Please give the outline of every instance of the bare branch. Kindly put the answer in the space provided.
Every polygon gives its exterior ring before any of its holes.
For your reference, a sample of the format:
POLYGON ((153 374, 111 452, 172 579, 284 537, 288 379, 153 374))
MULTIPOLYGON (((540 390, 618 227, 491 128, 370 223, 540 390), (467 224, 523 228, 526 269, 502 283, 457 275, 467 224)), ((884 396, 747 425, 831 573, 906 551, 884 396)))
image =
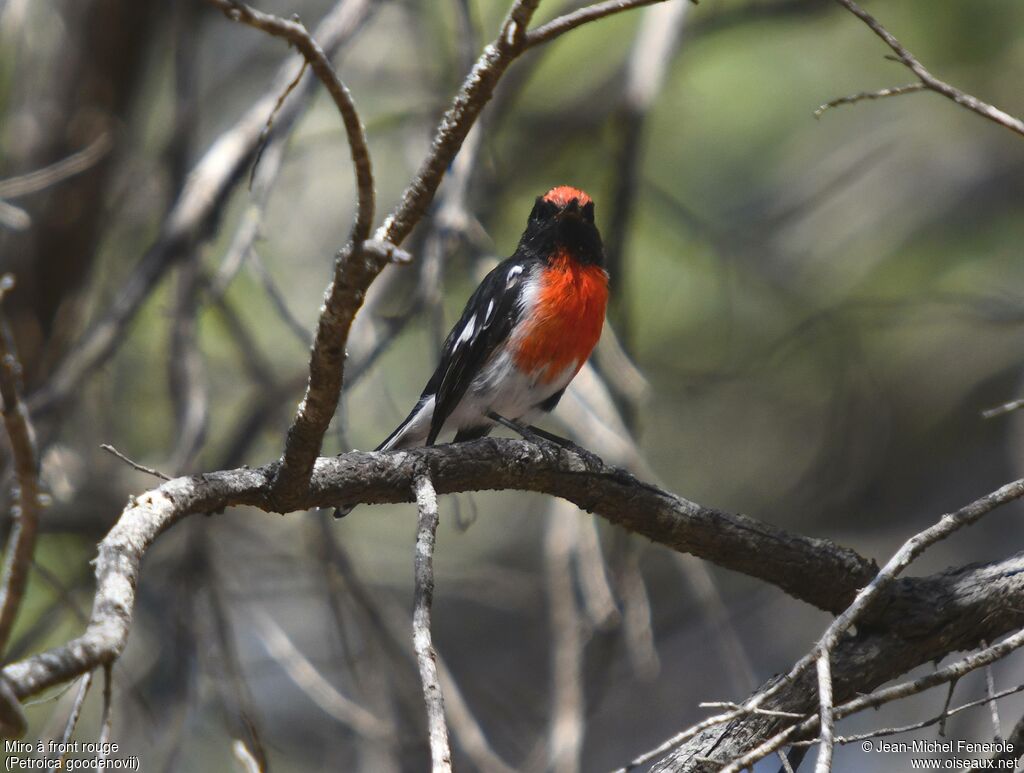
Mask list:
POLYGON ((816 661, 820 708, 819 716, 820 726, 820 738, 821 744, 819 749, 815 767, 815 773, 830 773, 831 769, 834 744, 834 710, 832 692, 832 682, 829 650, 824 650, 819 655, 816 661))
POLYGON ((560 500, 553 500, 547 514, 544 542, 546 585, 549 624, 551 635, 551 704, 548 734, 548 768, 555 773, 575 773, 579 771, 585 727, 585 702, 582 674, 584 640, 572 572, 572 556, 578 537, 575 521, 577 514, 572 504, 560 500))
MULTIPOLYGON (((586 466, 572 451, 543 449, 519 440, 488 439, 393 454, 355 452, 318 461, 302 508, 331 507, 340 502, 409 502, 417 478, 428 468, 438 493, 500 488, 539 491, 561 497, 672 548, 694 553, 784 587, 828 588, 804 593, 823 605, 850 598, 865 583, 864 560, 827 542, 791 536, 748 518, 702 508, 610 468, 586 466)), ((83 634, 65 645, 7 666, 3 672, 14 694, 21 699, 115 659, 124 648, 130 627, 141 559, 160 533, 191 513, 217 512, 229 506, 246 505, 270 509, 269 486, 277 465, 260 468, 223 471, 172 480, 132 501, 100 546, 96 562, 97 588, 91 619, 83 634)), ((1024 624, 1024 555, 999 564, 954 570, 930 577, 902 581, 885 591, 868 619, 888 637, 884 659, 879 641, 844 643, 833 654, 833 675, 841 665, 836 695, 847 695, 855 675, 858 688, 889 679, 915 666, 983 637, 994 639, 1024 624)), ((1006 488, 978 501, 989 507, 1006 498, 1006 488)), ((803 696, 808 685, 802 681, 791 689, 803 696)), ((773 705, 764 708, 789 710, 793 707, 773 705)), ((965 510, 974 512, 982 506, 976 503, 965 510)))
MULTIPOLYGON (((783 678, 777 679, 756 694, 744 704, 748 708, 758 708, 781 694, 792 694, 802 689, 800 679, 809 666, 819 660, 821 654, 834 651, 842 636, 859 617, 865 614, 867 610, 904 569, 930 546, 947 537, 959 529, 975 522, 996 507, 1024 496, 1024 479, 1007 485, 992 493, 951 514, 944 515, 937 523, 910 538, 893 556, 868 585, 859 591, 855 599, 833 622, 809 653, 798 661, 783 678)), ((771 723, 765 723, 775 734, 733 760, 722 770, 734 773, 779 749, 791 739, 801 737, 812 727, 819 727, 819 717, 815 717, 799 726, 793 723, 776 733, 771 723)), ((703 722, 675 736, 657 748, 663 753, 674 746, 695 738, 706 729, 703 722)), ((732 712, 719 718, 718 725, 741 717, 741 712, 732 712)), ((665 769, 672 770, 672 761, 667 761, 665 769)), ((836 709, 835 719, 845 716, 836 709)), ((825 687, 818 685, 819 695, 825 687)))
POLYGON ((137 471, 145 473, 166 481, 173 478, 155 469, 147 467, 134 461, 109 444, 101 444, 100 448, 124 462, 137 471))
POLYGON ((449 773, 453 768, 444 711, 444 704, 431 632, 431 609, 434 589, 433 556, 439 520, 436 491, 427 474, 417 476, 414 486, 418 510, 418 522, 415 559, 415 585, 413 623, 413 639, 426 707, 433 773, 449 773))
MULTIPOLYGON (((62 746, 66 746, 69 742, 77 725, 85 699, 90 688, 93 677, 93 672, 89 671, 81 680, 59 742, 62 746)), ((47 770, 55 771, 63 767, 63 761, 67 752, 61 752, 54 764, 47 770)))
MULTIPOLYGON (((0 395, 3 401, 2 414, 11 449, 16 483, 15 500, 17 504, 12 509, 13 524, 6 547, 3 574, 0 584, 0 653, 4 653, 24 593, 35 547, 39 513, 43 506, 42 493, 38 476, 38 458, 34 434, 28 410, 21 399, 21 366, 18 360, 13 337, 5 317, 0 311, 0 395)), ((0 279, 0 300, 14 285, 13 277, 6 275, 0 279)))
POLYGON ((384 722, 334 688, 303 654, 274 620, 263 611, 257 609, 254 613, 259 638, 269 653, 282 667, 295 684, 326 713, 348 726, 361 735, 376 738, 384 736, 390 729, 384 722))
MULTIPOLYGON (((971 769, 969 773, 978 773, 982 768, 990 770, 994 768, 998 769, 998 765, 1009 767, 1008 763, 1018 761, 1024 753, 1024 716, 1015 725, 1007 738, 1008 749, 993 756, 994 764, 985 766, 979 765, 971 769)), ((1024 689, 1023 684, 1020 689, 1024 689)))
MULTIPOLYGON (((851 700, 835 708, 834 715, 837 720, 864 710, 877 708, 888 703, 920 693, 935 686, 962 678, 966 674, 974 670, 985 667, 1024 645, 1024 631, 1019 631, 998 644, 981 650, 932 673, 915 680, 898 684, 851 700)), ((746 754, 722 768, 722 773, 737 773, 786 744, 792 738, 800 738, 820 727, 819 717, 815 716, 799 724, 791 725, 746 754)))
MULTIPOLYGON (((988 704, 992 721, 994 737, 996 741, 1002 740, 1002 730, 998 706, 996 699, 996 693, 993 670, 990 664, 985 666, 986 687, 988 698, 988 704)), ((982 642, 982 646, 986 646, 986 642, 982 642)))
MULTIPOLYGON (((1024 631, 1019 631, 997 645, 986 648, 950 665, 918 679, 898 684, 851 700, 835 708, 833 714, 836 720, 870 708, 876 708, 887 703, 917 694, 940 684, 958 680, 971 671, 991 664, 1024 645, 1024 631)), ((795 738, 801 738, 820 728, 820 716, 814 716, 798 724, 791 724, 750 751, 737 758, 721 769, 723 773, 737 773, 785 745, 795 738)), ((989 698, 985 698, 974 705, 988 702, 989 698)))
MULTIPOLYGON (((124 332, 156 285, 172 265, 207 236, 217 223, 236 184, 243 179, 245 167, 257 150, 268 113, 272 111, 278 97, 294 77, 295 62, 290 55, 279 69, 272 85, 230 128, 216 138, 191 170, 156 239, 139 261, 107 313, 87 330, 44 384, 27 397, 27 404, 37 418, 75 395, 85 377, 102 364, 126 338, 124 332)), ((341 48, 361 26, 375 7, 373 0, 340 0, 313 33, 328 56, 341 48)), ((277 115, 273 132, 280 137, 293 129, 314 94, 315 79, 307 75, 286 101, 277 115)))
POLYGON ((866 91, 837 98, 821 105, 815 109, 813 114, 815 118, 819 118, 829 109, 842 105, 853 104, 866 100, 873 100, 906 94, 921 91, 927 88, 924 83, 917 82, 901 86, 880 89, 873 91, 866 91))
POLYGON ((526 46, 530 48, 547 42, 586 23, 614 14, 632 9, 665 1, 663 0, 605 0, 563 15, 530 31, 526 38, 526 46))
POLYGON ((1024 407, 1024 399, 1016 399, 1001 405, 982 411, 981 416, 986 419, 990 419, 1019 410, 1024 407))
MULTIPOLYGON (((103 693, 103 704, 101 716, 99 743, 103 746, 109 743, 112 731, 112 686, 113 680, 112 675, 113 663, 106 663, 103 667, 104 682, 103 693)), ((101 753, 100 759, 105 759, 107 755, 106 748, 101 753)))
POLYGON ((0 180, 0 198, 4 199, 15 198, 35 193, 65 180, 90 168, 100 161, 113 148, 113 142, 109 133, 103 132, 85 148, 71 155, 45 167, 19 176, 0 180))
MULTIPOLYGON (((587 468, 569 451, 551 455, 524 441, 488 439, 472 443, 438 447, 393 455, 354 452, 337 458, 319 460, 311 489, 301 503, 303 507, 329 507, 341 502, 408 501, 418 463, 430 463, 435 484, 443 492, 501 487, 547 491, 676 549, 693 552, 775 583, 824 608, 841 608, 874 573, 871 563, 828 542, 789 535, 755 520, 704 508, 637 481, 626 473, 607 467, 587 468)), ((226 471, 176 479, 133 500, 100 546, 96 565, 97 593, 90 624, 82 636, 57 652, 9 667, 18 696, 25 697, 118 656, 127 638, 139 565, 146 548, 165 529, 190 513, 211 512, 246 503, 269 510, 268 484, 276 472, 276 464, 264 468, 226 471)))
POLYGON ((950 85, 934 76, 890 33, 873 17, 852 0, 836 0, 842 5, 864 22, 895 54, 898 61, 912 71, 920 80, 923 87, 940 94, 958 104, 1024 137, 1024 122, 985 102, 950 85))
POLYGON ((406 189, 397 207, 377 231, 377 239, 400 245, 426 212, 447 169, 455 157, 480 113, 491 97, 495 86, 511 63, 524 49, 528 34, 526 29, 540 0, 515 0, 494 41, 487 45, 469 73, 437 128, 430 151, 420 167, 414 179, 406 189))
MULTIPOLYGON (((977 707, 1010 695, 1024 691, 1024 684, 1022 684, 960 705, 954 708, 950 708, 948 699, 939 715, 906 726, 878 728, 872 731, 854 735, 836 736, 835 742, 843 745, 874 738, 894 735, 921 729, 937 724, 941 726, 950 717, 969 709, 977 707)), ((793 742, 792 746, 810 746, 818 743, 818 738, 805 741, 793 742)), ((949 682, 950 686, 956 685, 957 677, 949 682)), ((945 734, 940 729, 940 736, 945 734)))
MULTIPOLYGON (((338 544, 334 533, 325 521, 321 521, 316 532, 322 536, 323 558, 330 563, 326 566, 332 604, 340 628, 344 619, 335 606, 341 591, 345 590, 358 609, 363 612, 368 626, 380 637, 384 650, 399 659, 411 654, 413 668, 418 668, 415 652, 411 652, 404 646, 407 640, 408 614, 389 597, 375 598, 354 572, 349 559, 343 548, 338 544)), ((494 752, 443 657, 435 651, 439 680, 445 700, 445 710, 452 736, 475 769, 485 773, 514 773, 513 769, 494 752)), ((359 678, 359 670, 354 675, 359 678)))
MULTIPOLYGON (((298 50, 331 96, 344 124, 356 176, 358 198, 350 240, 359 243, 368 238, 374 214, 374 185, 371 162, 364 129, 350 92, 338 77, 327 55, 301 22, 285 19, 253 9, 238 0, 206 0, 223 11, 229 19, 243 23, 285 40, 298 50)), ((291 81, 285 89, 286 97, 296 86, 291 81)), ((271 115, 279 109, 280 97, 271 115)))

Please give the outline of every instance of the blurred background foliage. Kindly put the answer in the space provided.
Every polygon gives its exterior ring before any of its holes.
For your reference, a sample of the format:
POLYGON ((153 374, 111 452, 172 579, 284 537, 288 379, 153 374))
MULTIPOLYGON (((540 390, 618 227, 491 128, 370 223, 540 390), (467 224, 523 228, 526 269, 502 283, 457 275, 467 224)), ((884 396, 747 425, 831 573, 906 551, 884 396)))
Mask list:
MULTIPOLYGON (((817 105, 841 95, 909 82, 908 74, 861 22, 826 0, 704 0, 685 15, 678 49, 645 122, 612 324, 649 386, 627 414, 652 475, 683 496, 845 544, 880 560, 923 524, 1021 474, 1020 418, 981 419, 982 410, 1020 396, 1024 329, 1024 141, 931 93, 920 93, 812 114, 817 105)), ((425 750, 416 682, 402 656, 376 646, 369 611, 348 600, 340 631, 325 588, 333 571, 324 545, 340 545, 379 609, 409 611, 414 520, 409 506, 366 508, 338 523, 322 512, 284 518, 246 511, 189 520, 162 538, 144 565, 138 619, 116 675, 115 737, 150 770, 228 770, 231 744, 254 724, 275 770, 424 768, 425 750), (254 609, 268 612, 336 688, 397 719, 394 750, 361 743, 294 686, 257 634, 254 609)), ((285 48, 191 0, 8 0, 0 3, 0 179, 25 173, 83 148, 106 131, 111 151, 81 176, 15 202, 33 218, 30 229, 0 228, 0 265, 19 279, 10 301, 30 394, 122 292, 122 284, 156 235, 188 168, 266 90, 285 48)), ((476 222, 443 241, 443 303, 414 315, 345 398, 324 453, 374 446, 404 415, 433 368, 440 339, 484 269, 513 250, 534 196, 565 182, 590 192, 605 234, 623 170, 618 163, 625 68, 643 11, 585 26, 516 63, 486 114, 465 213, 476 222)), ((650 600, 650 647, 632 644, 615 621, 586 628, 584 771, 615 767, 703 715, 700 700, 738 699, 802 653, 826 617, 746 578, 710 570, 725 606, 711 602, 688 564, 599 523, 613 589, 632 560, 640 566, 650 600)), ((52 504, 9 659, 61 642, 80 628, 93 593, 88 559, 127 499, 154 483, 97 449, 108 442, 142 462, 171 472, 180 429, 169 371, 172 322, 189 270, 214 275, 251 200, 243 181, 233 193, 213 235, 159 283, 109 360, 79 384, 72 401, 38 420, 52 504)), ((544 546, 547 499, 501 492, 445 500, 438 548, 435 640, 496 750, 517 769, 544 769, 551 680, 544 546)), ((369 130, 381 215, 393 206, 427 148, 433 125, 507 8, 500 0, 382 1, 336 61, 369 130)), ((221 305, 198 292, 196 330, 209 409, 204 443, 184 473, 225 464, 242 422, 260 416, 237 465, 275 459, 301 390, 308 345, 281 319, 250 262, 231 283, 221 305), (267 403, 267 384, 250 377, 254 362, 285 389, 267 403)), ((354 195, 347 147, 332 102, 320 93, 287 144, 281 173, 269 196, 255 251, 302 329, 312 330, 335 251, 348 233, 354 195)), ((937 76, 1014 114, 1024 114, 1024 5, 1013 0, 905 0, 868 6, 937 76)), ((1016 507, 928 553, 916 571, 1000 557, 1023 536, 1016 507)), ((389 269, 359 326, 408 314, 421 263, 389 269)), ((71 694, 30 709, 31 737, 58 734, 71 694)), ((260 8, 314 24, 331 6, 323 0, 266 0, 260 8)), ((953 738, 990 738, 987 716, 968 712, 950 721, 953 738)), ((841 748, 836 770, 886 770, 894 763, 841 748)), ((849 728, 912 720, 930 705, 919 699, 849 728)), ((1024 666, 1012 660, 996 669, 998 685, 1024 681, 1024 666)), ((80 732, 96 733, 99 696, 94 690, 80 732)), ((588 446, 588 425, 551 425, 588 446)), ((408 244, 419 258, 428 222, 408 244)), ((561 5, 551 0, 538 13, 549 19, 561 5)), ((602 343, 598 368, 615 363, 602 343)))

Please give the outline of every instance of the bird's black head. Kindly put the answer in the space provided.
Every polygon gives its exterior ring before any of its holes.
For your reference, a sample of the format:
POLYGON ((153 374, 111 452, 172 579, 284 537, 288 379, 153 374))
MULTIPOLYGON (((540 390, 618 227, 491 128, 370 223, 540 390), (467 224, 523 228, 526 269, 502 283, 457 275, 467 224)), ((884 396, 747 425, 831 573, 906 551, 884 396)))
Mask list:
POLYGON ((582 263, 603 266, 604 254, 601 238, 594 221, 594 203, 585 192, 569 186, 558 186, 537 198, 519 247, 548 260, 564 252, 582 263))

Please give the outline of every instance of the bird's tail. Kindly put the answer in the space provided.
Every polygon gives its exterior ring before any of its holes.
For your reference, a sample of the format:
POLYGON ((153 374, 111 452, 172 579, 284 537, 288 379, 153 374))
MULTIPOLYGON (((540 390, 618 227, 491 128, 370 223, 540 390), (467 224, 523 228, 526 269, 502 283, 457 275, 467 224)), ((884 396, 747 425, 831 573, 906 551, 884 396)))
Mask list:
MULTIPOLYGON (((375 452, 400 450, 417 446, 424 442, 426 433, 422 430, 424 401, 422 398, 410 413, 382 443, 376 447, 375 452)), ((339 519, 348 515, 358 505, 352 504, 337 506, 334 511, 334 517, 339 519)))
POLYGON ((433 411, 433 398, 422 396, 409 414, 384 441, 374 451, 390 451, 406 449, 423 445, 427 438, 430 428, 431 418, 433 411))

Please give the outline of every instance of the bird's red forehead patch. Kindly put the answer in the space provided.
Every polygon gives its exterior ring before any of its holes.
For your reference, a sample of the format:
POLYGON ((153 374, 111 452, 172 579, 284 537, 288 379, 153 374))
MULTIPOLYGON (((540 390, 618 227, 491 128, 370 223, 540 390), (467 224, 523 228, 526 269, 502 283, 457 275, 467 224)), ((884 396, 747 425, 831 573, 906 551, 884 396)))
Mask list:
POLYGON ((556 186, 546 193, 542 198, 546 201, 552 203, 559 207, 563 207, 569 204, 573 199, 577 199, 580 207, 586 206, 593 200, 582 190, 569 186, 556 186))

